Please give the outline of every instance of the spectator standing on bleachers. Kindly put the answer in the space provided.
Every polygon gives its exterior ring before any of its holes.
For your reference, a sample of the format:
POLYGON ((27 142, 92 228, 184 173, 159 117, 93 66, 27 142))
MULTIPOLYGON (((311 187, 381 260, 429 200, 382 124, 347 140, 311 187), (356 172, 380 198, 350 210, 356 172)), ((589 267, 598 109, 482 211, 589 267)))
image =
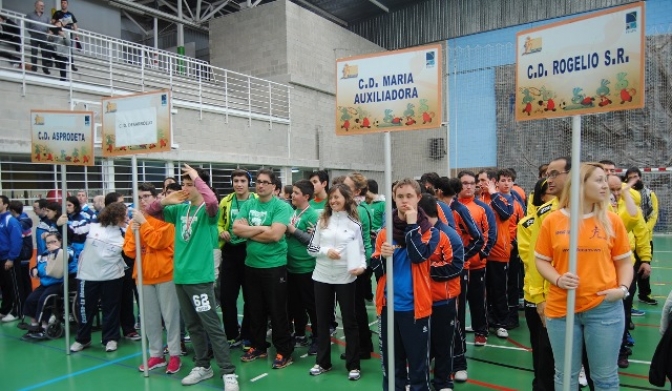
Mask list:
POLYGON ((30 35, 31 57, 32 71, 37 71, 38 48, 41 52, 41 56, 42 60, 43 72, 48 75, 50 74, 49 68, 52 66, 51 57, 51 49, 48 44, 46 35, 49 27, 47 25, 51 24, 51 19, 49 15, 44 12, 44 2, 40 0, 35 1, 35 10, 27 15, 27 19, 37 23, 29 23, 27 27, 30 35))
POLYGON ((67 77, 67 70, 68 58, 70 55, 70 49, 71 41, 68 35, 64 32, 60 21, 55 21, 55 27, 49 29, 47 37, 49 42, 53 43, 54 51, 52 55, 57 68, 60 68, 60 81, 66 81, 67 77))
MULTIPOLYGON (((21 51, 21 39, 20 30, 16 23, 11 20, 5 18, 4 16, 0 15, 0 41, 8 45, 18 53, 21 51)), ((0 50, 0 57, 8 58, 15 68, 20 68, 21 64, 21 58, 7 50, 4 46, 0 50)))
MULTIPOLYGON (((61 26, 69 30, 78 31, 77 19, 73 13, 68 10, 68 0, 61 0, 61 9, 55 12, 52 17, 51 23, 54 24, 59 21, 61 26)), ((69 55, 71 67, 72 71, 78 71, 77 67, 74 64, 74 60, 70 51, 69 55)), ((70 46, 70 42, 68 42, 68 49, 70 46)))

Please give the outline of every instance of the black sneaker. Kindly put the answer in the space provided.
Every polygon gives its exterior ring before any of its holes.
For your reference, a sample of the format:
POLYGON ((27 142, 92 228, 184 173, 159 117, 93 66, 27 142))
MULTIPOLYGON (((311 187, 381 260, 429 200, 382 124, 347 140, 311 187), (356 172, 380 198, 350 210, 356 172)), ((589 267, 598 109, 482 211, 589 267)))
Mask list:
POLYGON ((76 71, 74 72, 78 71, 78 69, 74 64, 72 65, 71 66, 72 71, 76 71))
POLYGON ((310 346, 307 353, 309 354, 307 355, 317 355, 318 346, 316 341, 313 341, 310 346))
POLYGON ((650 305, 655 306, 658 304, 657 300, 651 297, 651 295, 646 295, 648 296, 640 296, 639 298, 639 302, 650 305))
POLYGON ((617 363, 619 368, 627 368, 629 367, 629 363, 628 356, 626 355, 619 355, 617 363))
POLYGON ((50 72, 48 68, 43 68, 43 73, 47 75, 50 75, 50 72))

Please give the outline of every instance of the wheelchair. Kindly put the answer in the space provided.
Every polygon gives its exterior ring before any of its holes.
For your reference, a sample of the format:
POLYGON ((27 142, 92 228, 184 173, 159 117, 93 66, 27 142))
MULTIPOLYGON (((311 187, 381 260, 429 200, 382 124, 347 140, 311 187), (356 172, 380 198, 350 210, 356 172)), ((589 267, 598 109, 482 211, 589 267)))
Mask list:
MULTIPOLYGON (((68 305, 70 309, 70 319, 66 320, 75 328, 79 323, 79 298, 78 283, 73 274, 69 280, 68 299, 67 303, 64 302, 63 297, 62 283, 59 292, 47 296, 45 300, 40 318, 44 315, 45 309, 50 309, 52 316, 48 323, 45 334, 49 340, 62 338, 65 332, 65 305, 68 305)), ((99 309, 95 316, 92 330, 95 331, 102 329, 102 319, 100 315, 100 302, 99 309)))

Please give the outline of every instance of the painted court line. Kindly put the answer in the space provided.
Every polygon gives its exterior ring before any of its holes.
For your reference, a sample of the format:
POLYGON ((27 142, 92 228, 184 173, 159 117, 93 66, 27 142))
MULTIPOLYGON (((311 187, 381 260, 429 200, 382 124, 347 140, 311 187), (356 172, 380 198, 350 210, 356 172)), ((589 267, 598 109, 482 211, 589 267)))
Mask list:
POLYGON ((251 379, 250 382, 256 382, 256 381, 261 379, 269 375, 267 374, 269 373, 264 373, 251 379))
POLYGON ((32 390, 44 387, 73 377, 91 372, 126 360, 141 355, 141 351, 133 354, 129 355, 113 360, 85 369, 54 378, 41 383, 36 384, 25 388, 20 389, 20 391, 25 391, 32 390))

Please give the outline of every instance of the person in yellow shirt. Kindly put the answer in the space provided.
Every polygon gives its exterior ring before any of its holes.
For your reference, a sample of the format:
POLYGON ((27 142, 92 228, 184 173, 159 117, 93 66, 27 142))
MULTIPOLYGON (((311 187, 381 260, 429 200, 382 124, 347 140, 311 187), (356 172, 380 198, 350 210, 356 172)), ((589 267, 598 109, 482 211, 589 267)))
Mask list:
MULTIPOLYGON (((626 171, 626 180, 635 182, 632 188, 639 193, 641 200, 638 204, 641 208, 648 232, 651 249, 653 252, 653 232, 658 219, 659 209, 658 200, 656 194, 649 188, 644 185, 642 181, 642 174, 640 168, 632 167, 626 171)), ((656 306, 659 303, 651 295, 650 277, 642 278, 636 279, 639 287, 638 302, 656 306)))
POLYGON ((561 157, 553 160, 548 164, 545 177, 547 185, 546 194, 551 200, 538 207, 536 213, 527 216, 519 222, 517 233, 519 254, 523 263, 525 273, 523 289, 526 321, 530 334, 530 341, 532 348, 534 376, 532 386, 535 391, 552 391, 554 387, 554 361, 550 343, 545 325, 545 317, 544 312, 546 300, 547 287, 543 278, 539 273, 535 263, 534 248, 541 229, 542 222, 550 213, 558 208, 558 202, 557 197, 561 194, 568 179, 572 160, 568 157, 561 157))

